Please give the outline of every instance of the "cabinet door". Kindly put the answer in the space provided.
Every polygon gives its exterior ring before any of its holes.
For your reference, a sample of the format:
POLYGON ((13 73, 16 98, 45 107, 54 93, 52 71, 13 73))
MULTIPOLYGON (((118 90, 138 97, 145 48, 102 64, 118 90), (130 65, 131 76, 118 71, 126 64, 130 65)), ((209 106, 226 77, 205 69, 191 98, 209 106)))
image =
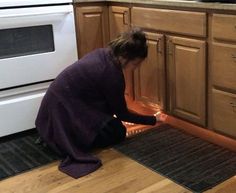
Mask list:
POLYGON ((159 34, 153 33, 145 33, 148 41, 148 56, 138 69, 135 70, 134 78, 135 98, 135 102, 140 102, 146 106, 153 108, 159 108, 164 109, 165 99, 165 68, 164 63, 164 36, 159 34))
MULTIPOLYGON (((121 33, 126 31, 130 29, 130 9, 127 7, 114 6, 110 6, 109 9, 109 22, 110 36, 110 40, 114 39, 115 38, 121 33)), ((133 101, 134 94, 133 87, 133 74, 126 72, 128 71, 123 71, 125 79, 126 86, 125 93, 125 97, 128 102, 133 101)))
POLYGON ((235 31, 236 25, 235 23, 236 19, 236 15, 217 14, 213 14, 212 17, 212 21, 211 25, 212 29, 212 34, 211 34, 214 40, 219 40, 232 41, 236 41, 236 29, 235 31))
POLYGON ((232 92, 236 92, 236 45, 232 44, 228 44, 220 43, 213 42, 211 45, 211 51, 210 49, 211 57, 211 61, 210 65, 211 65, 212 80, 212 84, 217 87, 219 87, 223 89, 227 89, 232 92))
POLYGON ((222 91, 216 89, 212 89, 212 96, 211 100, 212 106, 212 112, 210 117, 212 118, 212 128, 215 130, 225 134, 231 137, 232 137, 236 138, 236 94, 231 93, 222 91))
POLYGON ((205 52, 205 41, 190 39, 169 36, 167 39, 167 44, 168 54, 167 58, 168 80, 168 94, 169 98, 168 107, 170 113, 176 116, 187 120, 191 122, 196 123, 202 126, 206 126, 205 120, 206 102, 206 79, 205 75, 206 71, 205 52))
POLYGON ((104 47, 105 47, 109 40, 108 19, 108 10, 106 6, 87 6, 83 7, 76 7, 76 22, 78 49, 78 54, 80 58, 89 52, 97 48, 104 47))
POLYGON ((114 6, 110 6, 109 9, 109 14, 110 38, 111 40, 115 38, 121 33, 125 31, 129 30, 130 26, 130 9, 127 7, 114 6))

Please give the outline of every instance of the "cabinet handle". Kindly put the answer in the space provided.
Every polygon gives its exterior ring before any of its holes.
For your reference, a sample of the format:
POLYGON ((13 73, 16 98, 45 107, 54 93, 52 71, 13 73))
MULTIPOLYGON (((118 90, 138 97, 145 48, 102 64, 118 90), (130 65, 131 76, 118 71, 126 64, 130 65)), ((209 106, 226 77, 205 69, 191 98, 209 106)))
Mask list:
POLYGON ((236 112, 236 103, 230 102, 231 107, 232 105, 233 111, 235 114, 236 112))
POLYGON ((236 107, 236 104, 232 102, 230 104, 232 107, 236 107))
POLYGON ((231 54, 231 56, 234 60, 235 63, 236 61, 236 54, 231 54))
POLYGON ((123 16, 123 21, 124 25, 128 25, 129 23, 129 16, 128 11, 124 11, 123 16))

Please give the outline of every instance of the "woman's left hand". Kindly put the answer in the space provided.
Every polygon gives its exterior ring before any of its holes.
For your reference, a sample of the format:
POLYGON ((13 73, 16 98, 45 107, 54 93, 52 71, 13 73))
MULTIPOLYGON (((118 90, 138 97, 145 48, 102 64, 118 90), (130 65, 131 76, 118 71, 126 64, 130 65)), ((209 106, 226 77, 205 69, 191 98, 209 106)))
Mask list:
POLYGON ((162 122, 166 120, 168 116, 160 111, 154 114, 154 115, 156 118, 156 122, 158 122, 162 121, 162 122))

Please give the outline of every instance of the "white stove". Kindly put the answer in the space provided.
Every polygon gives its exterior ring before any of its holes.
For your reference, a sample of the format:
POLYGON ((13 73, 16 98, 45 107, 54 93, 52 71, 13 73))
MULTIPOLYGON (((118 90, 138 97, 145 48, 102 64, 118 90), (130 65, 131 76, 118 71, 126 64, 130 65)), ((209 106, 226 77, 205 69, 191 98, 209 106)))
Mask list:
POLYGON ((0 90, 0 137, 26 130, 35 127, 35 119, 42 99, 49 85, 61 71, 69 65, 73 63, 78 59, 77 54, 76 36, 74 18, 74 10, 72 4, 72 0, 0 0, 0 90))
POLYGON ((24 6, 41 5, 46 5, 59 4, 68 3, 72 3, 72 0, 1 0, 0 3, 0 7, 9 7, 24 6))

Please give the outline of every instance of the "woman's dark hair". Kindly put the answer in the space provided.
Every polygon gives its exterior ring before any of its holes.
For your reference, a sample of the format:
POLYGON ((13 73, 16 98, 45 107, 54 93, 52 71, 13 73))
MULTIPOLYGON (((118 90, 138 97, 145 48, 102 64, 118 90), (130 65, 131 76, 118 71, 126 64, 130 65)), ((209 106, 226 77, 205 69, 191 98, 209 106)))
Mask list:
POLYGON ((121 56, 124 58, 128 60, 132 60, 136 58, 145 58, 147 57, 148 49, 146 42, 146 38, 145 33, 141 31, 142 30, 138 28, 134 28, 129 31, 121 34, 115 39, 110 42, 109 45, 112 51, 116 58, 117 57, 121 56))

